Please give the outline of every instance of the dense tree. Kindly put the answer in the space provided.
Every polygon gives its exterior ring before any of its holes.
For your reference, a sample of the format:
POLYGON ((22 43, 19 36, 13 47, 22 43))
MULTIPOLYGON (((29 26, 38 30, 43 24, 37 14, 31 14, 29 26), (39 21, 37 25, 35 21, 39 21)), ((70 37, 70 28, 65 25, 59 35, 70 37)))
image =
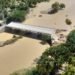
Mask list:
MULTIPOLYGON (((44 1, 48 1, 49 0, 0 0, 0 15, 1 13, 0 18, 2 15, 2 18, 4 21, 9 18, 6 17, 9 17, 9 13, 12 13, 12 9, 14 12, 15 10, 20 11, 18 10, 22 11, 21 10, 25 11, 25 15, 26 15, 28 10, 29 10, 30 6, 31 7, 37 6, 35 5, 40 1, 40 2, 44 1), (7 10, 10 9, 10 11, 7 10)), ((18 16, 15 17, 20 18, 18 16)), ((11 17, 12 19, 14 18, 12 17, 11 17)), ((15 12, 14 14, 16 14, 15 12)), ((17 13, 18 13, 18 12, 17 11, 17 13)), ((14 16, 14 15, 13 14, 13 16, 14 16)), ((11 21, 12 21, 12 20, 11 19, 11 21)), ((19 20, 18 19, 18 21, 19 21, 19 20)))
POLYGON ((56 75, 56 73, 60 70, 58 69, 62 68, 62 63, 63 65, 66 61, 68 64, 72 64, 73 67, 72 68, 74 67, 74 69, 71 69, 67 68, 69 69, 64 71, 66 72, 62 75, 74 75, 75 73, 74 74, 75 66, 75 48, 74 44, 75 46, 74 38, 75 40, 75 36, 74 33, 75 35, 75 30, 71 31, 73 32, 69 32, 71 33, 68 35, 66 43, 58 45, 59 46, 54 46, 50 48, 47 49, 42 55, 38 61, 37 64, 38 71, 40 72, 40 75, 56 75))
MULTIPOLYGON (((38 61, 38 66, 41 65, 42 68, 44 68, 42 69, 42 72, 45 72, 43 69, 46 69, 47 71, 46 75, 55 75, 58 71, 60 69, 63 63, 67 62, 69 58, 70 52, 69 49, 63 44, 54 47, 52 47, 48 49, 44 52, 40 59, 39 59, 39 61, 38 61), (46 58, 46 60, 44 60, 46 58), (49 66, 47 67, 47 65, 49 66), (46 61, 49 60, 49 61, 46 61), (48 70, 50 70, 48 71, 48 70), (49 74, 48 74, 49 73, 49 74)), ((39 68, 39 71, 41 68, 39 68)), ((43 75, 42 73, 41 75, 43 75)))
POLYGON ((12 11, 12 12, 7 19, 7 23, 12 22, 10 21, 21 22, 25 19, 25 11, 15 10, 16 11, 12 11))

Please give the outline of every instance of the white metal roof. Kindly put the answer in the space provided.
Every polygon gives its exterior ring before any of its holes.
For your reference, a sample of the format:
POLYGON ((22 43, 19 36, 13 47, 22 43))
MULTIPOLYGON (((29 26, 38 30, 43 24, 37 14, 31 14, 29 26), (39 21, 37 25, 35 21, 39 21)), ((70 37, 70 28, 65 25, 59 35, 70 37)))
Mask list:
POLYGON ((12 22, 7 25, 5 26, 8 27, 9 27, 22 30, 28 30, 34 32, 44 33, 51 34, 55 33, 55 30, 53 29, 43 27, 39 27, 31 25, 25 25, 20 23, 12 22))

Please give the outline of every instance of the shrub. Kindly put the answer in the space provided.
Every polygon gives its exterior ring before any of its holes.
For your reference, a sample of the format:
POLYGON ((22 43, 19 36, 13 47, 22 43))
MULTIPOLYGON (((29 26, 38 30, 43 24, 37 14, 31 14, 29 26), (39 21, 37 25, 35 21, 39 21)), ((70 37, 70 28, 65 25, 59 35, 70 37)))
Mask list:
POLYGON ((72 23, 70 19, 66 19, 65 21, 67 25, 71 25, 72 23))
POLYGON ((42 54, 47 55, 49 56, 50 54, 53 58, 57 59, 61 59, 62 61, 62 62, 67 61, 68 56, 69 58, 69 52, 70 54, 69 48, 65 45, 67 44, 60 44, 60 45, 52 47, 47 50, 42 54), (61 58, 61 57, 62 57, 63 58, 61 58))
POLYGON ((26 70, 24 74, 22 75, 39 75, 37 69, 35 68, 31 68, 30 70, 26 70))
POLYGON ((64 73, 61 75, 75 75, 75 66, 71 65, 69 65, 66 69, 64 73))
POLYGON ((54 61, 55 60, 48 58, 50 57, 45 56, 41 56, 41 57, 38 62, 37 65, 37 67, 36 67, 39 73, 39 75, 51 75, 53 74, 50 74, 52 69, 53 69, 54 65, 53 67, 54 61))
POLYGON ((56 2, 52 4, 52 9, 56 10, 57 12, 59 9, 59 2, 56 2))
POLYGON ((65 8, 65 4, 61 3, 60 6, 61 10, 63 8, 65 8))
POLYGON ((68 47, 72 53, 75 53, 75 30, 71 31, 67 37, 66 43, 68 47))
POLYGON ((52 45, 52 40, 50 35, 44 34, 43 34, 41 38, 42 40, 47 42, 51 47, 52 45))
POLYGON ((75 56, 70 56, 69 59, 69 64, 71 64, 75 66, 75 56))
POLYGON ((51 75, 56 75, 56 73, 58 70, 59 69, 60 69, 63 63, 67 62, 70 54, 69 48, 66 46, 64 45, 66 44, 60 44, 62 45, 55 46, 47 49, 42 55, 38 61, 38 67, 39 69, 38 70, 42 72, 42 75, 43 75, 43 73, 46 75, 50 74, 51 75), (49 58, 49 56, 50 56, 50 57, 49 58), (40 67, 39 68, 39 66, 40 66, 40 67), (46 71, 46 72, 45 73, 45 71, 46 71))
POLYGON ((25 20, 25 11, 15 10, 13 11, 12 11, 8 17, 6 22, 8 23, 12 21, 19 22, 23 22, 21 21, 25 20))
POLYGON ((75 30, 74 30, 72 31, 71 31, 67 37, 66 43, 70 45, 75 45, 75 30))
POLYGON ((46 41, 51 39, 51 36, 46 34, 43 34, 42 36, 42 40, 46 41))
POLYGON ((29 9, 28 4, 22 2, 16 7, 20 10, 25 10, 25 11, 29 9))
POLYGON ((9 75, 20 75, 16 72, 13 73, 9 75))
POLYGON ((60 5, 59 2, 56 2, 52 4, 52 10, 48 13, 53 14, 57 12, 58 12, 58 10, 65 8, 65 4, 61 3, 60 5))
POLYGON ((28 69, 20 70, 9 75, 39 75, 37 69, 35 67, 28 69))

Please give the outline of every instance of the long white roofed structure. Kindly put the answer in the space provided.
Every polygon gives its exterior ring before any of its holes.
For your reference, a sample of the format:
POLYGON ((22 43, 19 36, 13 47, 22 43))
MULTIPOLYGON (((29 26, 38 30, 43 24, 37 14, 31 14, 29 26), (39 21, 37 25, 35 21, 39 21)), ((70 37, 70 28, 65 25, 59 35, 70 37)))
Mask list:
POLYGON ((12 22, 7 25, 5 26, 13 29, 18 29, 23 31, 27 31, 25 30, 30 31, 36 33, 41 33, 50 34, 54 34, 55 33, 55 29, 48 28, 35 26, 31 25, 26 25, 28 24, 25 25, 20 23, 12 22))

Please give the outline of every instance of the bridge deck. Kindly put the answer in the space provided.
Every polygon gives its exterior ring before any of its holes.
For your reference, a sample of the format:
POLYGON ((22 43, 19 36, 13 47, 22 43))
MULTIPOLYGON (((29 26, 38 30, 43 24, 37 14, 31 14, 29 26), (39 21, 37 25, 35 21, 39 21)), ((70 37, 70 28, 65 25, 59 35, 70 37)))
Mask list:
POLYGON ((42 33, 51 34, 55 33, 55 30, 50 28, 40 27, 29 25, 25 25, 20 23, 12 22, 7 25, 5 26, 8 27, 16 29, 25 30, 31 31, 37 33, 42 33))

